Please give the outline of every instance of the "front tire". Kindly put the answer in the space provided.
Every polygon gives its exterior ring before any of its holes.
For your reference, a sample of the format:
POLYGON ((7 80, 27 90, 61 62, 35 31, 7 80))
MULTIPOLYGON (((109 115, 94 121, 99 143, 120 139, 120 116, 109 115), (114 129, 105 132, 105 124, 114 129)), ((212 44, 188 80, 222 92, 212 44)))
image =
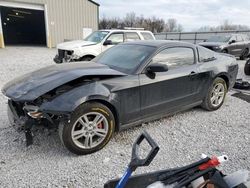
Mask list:
POLYGON ((226 53, 227 55, 228 51, 229 50, 224 49, 223 51, 222 49, 222 53, 226 53))
POLYGON ((83 57, 79 60, 82 61, 90 61, 95 58, 92 56, 86 56, 84 57, 83 57))
POLYGON ((213 111, 218 109, 223 105, 227 91, 227 86, 225 80, 219 77, 217 77, 213 82, 213 83, 209 89, 207 94, 204 100, 203 99, 202 107, 207 110, 209 111, 213 111))
POLYGON ((109 108, 104 105, 100 103, 93 102, 83 104, 76 109, 72 115, 69 123, 60 123, 59 128, 59 135, 62 142, 65 147, 70 151, 75 154, 80 155, 84 155, 93 153, 103 148, 110 140, 114 132, 115 128, 115 120, 113 115, 109 108))

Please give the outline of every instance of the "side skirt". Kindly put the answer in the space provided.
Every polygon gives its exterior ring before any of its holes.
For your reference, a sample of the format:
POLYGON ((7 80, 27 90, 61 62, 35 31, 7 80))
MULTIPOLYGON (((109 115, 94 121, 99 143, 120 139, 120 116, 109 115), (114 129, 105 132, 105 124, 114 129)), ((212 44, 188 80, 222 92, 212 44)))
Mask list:
POLYGON ((141 125, 140 124, 152 121, 161 119, 162 118, 173 115, 180 112, 185 111, 192 108, 200 105, 201 103, 202 105, 202 101, 197 101, 199 102, 192 103, 192 104, 181 107, 179 106, 171 109, 171 110, 164 112, 166 113, 157 114, 157 115, 142 119, 143 120, 136 121, 128 124, 124 124, 119 126, 119 131, 122 131, 128 129, 137 125, 141 125))

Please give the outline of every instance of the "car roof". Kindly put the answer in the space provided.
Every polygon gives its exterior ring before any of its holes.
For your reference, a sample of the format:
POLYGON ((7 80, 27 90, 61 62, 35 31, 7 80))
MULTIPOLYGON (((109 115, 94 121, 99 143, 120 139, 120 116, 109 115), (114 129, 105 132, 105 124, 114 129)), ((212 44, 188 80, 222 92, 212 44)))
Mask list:
POLYGON ((173 40, 139 40, 137 41, 121 43, 120 45, 133 44, 138 45, 142 45, 155 47, 159 48, 163 46, 169 47, 174 46, 180 46, 195 47, 195 45, 191 43, 179 41, 173 40))
POLYGON ((125 30, 119 29, 104 29, 99 31, 103 31, 114 32, 142 32, 153 33, 151 31, 145 30, 127 30, 123 29, 125 30))

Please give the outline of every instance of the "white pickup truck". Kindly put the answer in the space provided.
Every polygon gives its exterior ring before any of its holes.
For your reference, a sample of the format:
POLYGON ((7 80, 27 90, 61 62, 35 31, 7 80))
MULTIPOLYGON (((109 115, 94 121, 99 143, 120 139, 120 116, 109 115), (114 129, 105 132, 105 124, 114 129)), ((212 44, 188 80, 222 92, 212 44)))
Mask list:
POLYGON ((152 32, 143 30, 100 30, 94 32, 88 36, 88 37, 83 40, 78 40, 61 43, 57 45, 58 53, 53 60, 57 63, 69 62, 76 61, 89 61, 91 60, 104 51, 113 46, 120 43, 129 41, 142 40, 155 40, 155 38, 152 32))

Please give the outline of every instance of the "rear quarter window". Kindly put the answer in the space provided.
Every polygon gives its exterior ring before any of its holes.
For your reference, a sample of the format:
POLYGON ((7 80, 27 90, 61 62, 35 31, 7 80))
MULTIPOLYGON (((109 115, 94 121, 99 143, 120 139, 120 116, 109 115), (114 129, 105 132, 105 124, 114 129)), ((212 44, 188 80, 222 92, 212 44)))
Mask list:
POLYGON ((124 41, 129 41, 127 42, 132 41, 140 40, 140 39, 139 35, 135 32, 127 32, 126 34, 125 32, 126 40, 124 41))
POLYGON ((212 61, 216 59, 216 55, 215 52, 212 51, 206 48, 199 46, 197 48, 198 52, 199 62, 205 62, 212 61))
POLYGON ((143 35, 144 40, 154 40, 154 37, 152 36, 153 35, 147 32, 141 32, 142 37, 143 35))

